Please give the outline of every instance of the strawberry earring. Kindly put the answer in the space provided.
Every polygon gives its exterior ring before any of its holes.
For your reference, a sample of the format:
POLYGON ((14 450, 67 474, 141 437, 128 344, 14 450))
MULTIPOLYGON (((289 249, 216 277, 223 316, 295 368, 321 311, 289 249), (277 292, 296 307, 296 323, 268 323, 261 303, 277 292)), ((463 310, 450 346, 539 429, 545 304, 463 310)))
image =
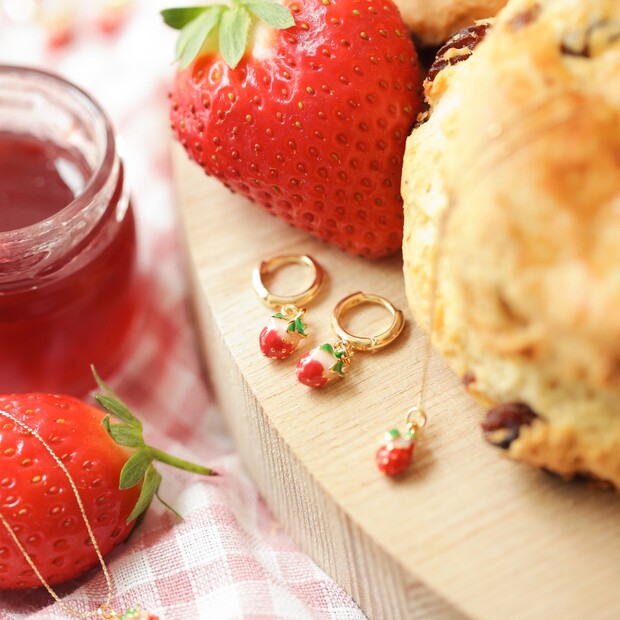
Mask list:
POLYGON ((277 310, 270 318, 267 325, 261 331, 259 339, 260 348, 264 356, 275 359, 283 359, 288 357, 294 352, 302 338, 307 336, 306 325, 303 321, 306 311, 303 306, 316 297, 323 283, 323 270, 316 260, 306 255, 287 255, 272 258, 261 262, 259 266, 254 269, 252 277, 253 286, 260 299, 268 306, 277 310), (270 292, 264 283, 264 279, 270 274, 285 266, 296 264, 311 269, 313 277, 311 285, 305 290, 297 294, 288 296, 276 295, 270 292))
POLYGON ((392 343, 400 334, 404 326, 404 317, 402 312, 398 309, 387 299, 379 295, 357 292, 341 300, 335 307, 332 313, 331 322, 332 329, 339 339, 335 344, 325 344, 312 350, 301 358, 297 366, 297 378, 303 384, 313 388, 320 388, 324 387, 335 378, 344 376, 354 354, 359 351, 373 352, 383 348, 392 343), (345 330, 341 322, 345 314, 363 304, 376 304, 384 307, 392 315, 392 324, 383 332, 373 337, 363 337, 354 335, 345 330))

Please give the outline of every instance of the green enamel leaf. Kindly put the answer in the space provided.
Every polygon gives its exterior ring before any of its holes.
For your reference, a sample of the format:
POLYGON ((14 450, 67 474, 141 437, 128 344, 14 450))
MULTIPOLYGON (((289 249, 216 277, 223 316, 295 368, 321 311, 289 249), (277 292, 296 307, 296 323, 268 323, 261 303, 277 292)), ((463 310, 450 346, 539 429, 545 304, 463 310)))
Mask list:
POLYGON ((220 21, 224 7, 221 5, 212 5, 204 10, 201 14, 182 29, 177 45, 176 50, 177 58, 180 62, 180 68, 185 69, 196 59, 203 47, 208 37, 220 21))
POLYGON ((344 375, 344 364, 341 360, 332 366, 330 370, 335 373, 339 374, 340 376, 344 375))
POLYGON ((110 426, 111 427, 107 430, 116 443, 122 446, 137 448, 140 448, 145 446, 141 430, 131 426, 115 424, 110 426))
POLYGON ((165 9, 160 12, 165 23, 172 28, 179 30, 195 19, 206 10, 207 6, 198 6, 194 7, 174 8, 165 9))
POLYGON ((305 330, 307 326, 302 322, 300 318, 295 319, 295 331, 297 331, 300 335, 305 336, 306 336, 305 330))
POLYGON ((127 489, 132 487, 139 483, 143 478, 151 465, 152 457, 148 449, 141 449, 132 455, 127 461, 121 471, 119 489, 127 489))
POLYGON ((342 359, 346 352, 343 350, 339 350, 334 352, 335 357, 340 360, 341 359, 342 359))
POLYGON ((329 344, 324 344, 319 347, 320 349, 325 351, 333 355, 335 354, 334 351, 333 347, 329 344))
POLYGON ((254 0, 250 0, 243 3, 252 13, 264 22, 273 27, 279 29, 287 29, 295 24, 294 18, 290 10, 281 4, 267 0, 258 1, 254 0))
POLYGON ((296 323, 293 321, 292 321, 288 324, 287 328, 287 332, 292 333, 296 331, 296 323))
POLYGON ((228 65, 233 69, 235 68, 243 56, 247 45, 249 30, 251 23, 251 16, 247 9, 241 6, 238 6, 224 12, 221 19, 219 33, 220 53, 228 65))
POLYGON ((147 509, 158 490, 162 480, 161 476, 153 466, 150 466, 146 471, 143 484, 139 498, 133 510, 129 516, 126 523, 129 523, 138 517, 147 509))
POLYGON ((273 318, 281 319, 285 319, 287 318, 284 314, 280 313, 277 313, 273 315, 273 318))

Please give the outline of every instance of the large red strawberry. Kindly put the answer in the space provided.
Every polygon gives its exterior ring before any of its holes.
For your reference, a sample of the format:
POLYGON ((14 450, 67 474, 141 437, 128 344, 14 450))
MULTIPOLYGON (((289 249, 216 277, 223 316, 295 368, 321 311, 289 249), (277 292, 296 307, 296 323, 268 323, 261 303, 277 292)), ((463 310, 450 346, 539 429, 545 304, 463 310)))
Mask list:
POLYGON ((163 11, 166 23, 182 30, 177 50, 181 65, 171 92, 171 125, 192 159, 232 190, 238 192, 284 220, 350 252, 371 257, 385 256, 400 250, 403 222, 400 181, 405 142, 420 108, 418 61, 414 46, 392 0, 286 0, 285 6, 268 0, 235 0, 230 8, 220 5, 163 11))
POLYGON ((98 401, 123 423, 113 425, 104 413, 72 397, 42 394, 0 396, 0 433, 0 575, 0 589, 17 589, 37 587, 42 585, 6 528, 8 524, 46 581, 52 585, 74 578, 99 563, 69 480, 39 439, 32 435, 20 422, 38 433, 65 466, 75 484, 99 547, 104 556, 127 537, 136 523, 135 519, 145 510, 158 490, 162 478, 151 462, 157 460, 208 476, 214 471, 172 457, 146 445, 142 437, 142 425, 120 401, 108 395, 99 395, 98 401))

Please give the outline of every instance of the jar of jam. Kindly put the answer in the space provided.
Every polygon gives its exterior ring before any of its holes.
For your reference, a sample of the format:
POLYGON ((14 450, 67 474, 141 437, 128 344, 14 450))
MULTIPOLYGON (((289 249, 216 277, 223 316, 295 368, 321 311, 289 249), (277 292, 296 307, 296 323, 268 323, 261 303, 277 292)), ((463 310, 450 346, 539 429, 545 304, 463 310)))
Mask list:
POLYGON ((141 312, 144 289, 137 262, 135 222, 111 123, 101 108, 85 92, 57 76, 32 69, 0 66, 0 394, 37 391, 83 395, 94 386, 90 367, 92 363, 104 378, 116 370, 127 352, 141 312))

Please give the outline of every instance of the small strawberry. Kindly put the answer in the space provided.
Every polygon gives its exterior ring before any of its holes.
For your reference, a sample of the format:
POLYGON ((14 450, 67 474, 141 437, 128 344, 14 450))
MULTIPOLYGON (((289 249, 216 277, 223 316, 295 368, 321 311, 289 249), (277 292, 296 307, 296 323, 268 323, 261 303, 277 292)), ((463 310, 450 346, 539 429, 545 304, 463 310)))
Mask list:
POLYGON ((378 467, 381 472, 388 476, 395 476, 405 471, 411 463, 415 444, 412 433, 408 432, 403 435, 396 429, 392 429, 387 433, 383 444, 381 445, 376 454, 376 462, 378 467))
POLYGON ((349 360, 345 350, 336 348, 329 344, 325 344, 312 350, 303 356, 299 361, 296 368, 297 379, 303 384, 313 388, 320 388, 324 387, 335 378, 344 376, 349 360))
POLYGON ((417 54, 393 0, 286 0, 284 5, 268 0, 233 0, 232 6, 216 5, 163 11, 165 22, 182 30, 177 48, 180 66, 171 94, 171 119, 173 129, 193 160, 233 191, 239 193, 291 224, 350 252, 375 258, 400 251, 403 221, 400 181, 405 142, 421 105, 417 54))
POLYGON ((260 332, 259 342, 262 353, 268 358, 283 359, 291 355, 297 347, 301 339, 307 336, 305 331, 306 327, 299 316, 293 320, 281 313, 277 313, 269 319, 268 325, 260 332))
MULTIPOLYGON (((100 383, 108 393, 97 397, 98 402, 122 424, 112 424, 108 415, 72 397, 43 394, 33 394, 0 396, 0 409, 37 432, 66 467, 76 486, 100 550, 104 556, 128 537, 139 516, 156 496, 167 506, 157 494, 162 477, 151 463, 156 460, 203 475, 214 475, 214 471, 175 458, 145 444, 142 435, 142 425, 127 408, 104 384, 100 383)), ((30 556, 46 581, 53 585, 75 578, 99 563, 68 478, 39 440, 7 415, 0 415, 0 512, 30 556)), ((37 587, 42 585, 2 523, 0 521, 0 589, 17 589, 37 587)))

